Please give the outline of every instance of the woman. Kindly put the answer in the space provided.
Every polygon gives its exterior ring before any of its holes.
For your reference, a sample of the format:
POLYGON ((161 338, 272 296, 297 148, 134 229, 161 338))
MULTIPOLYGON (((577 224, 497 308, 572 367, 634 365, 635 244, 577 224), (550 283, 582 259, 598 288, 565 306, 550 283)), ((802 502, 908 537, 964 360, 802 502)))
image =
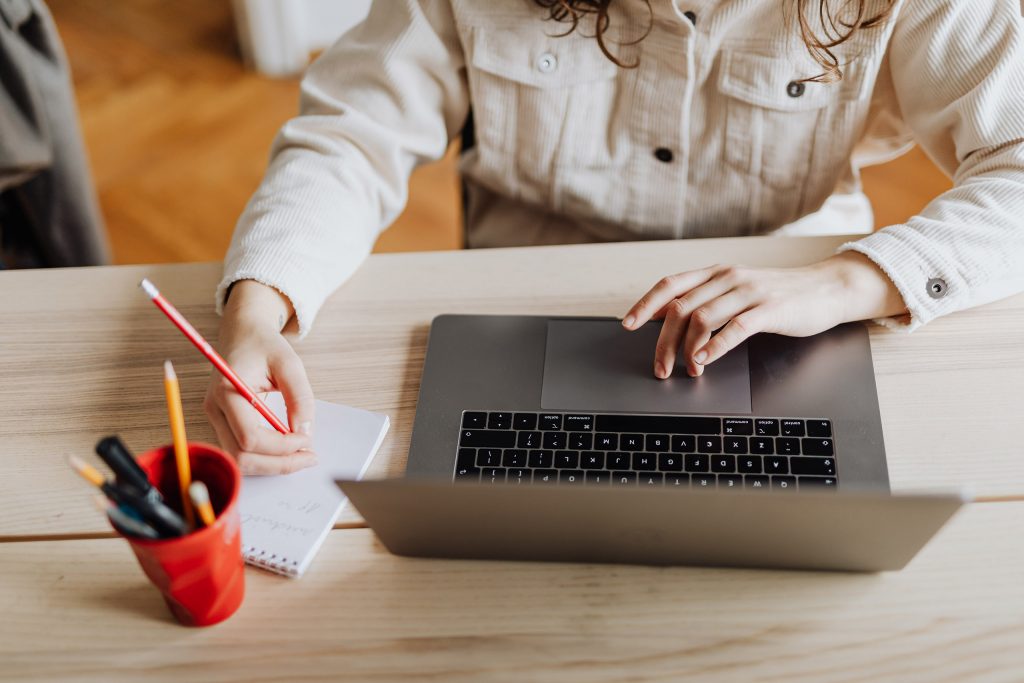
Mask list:
POLYGON ((1016 0, 379 0, 367 20, 316 61, 303 81, 302 114, 282 127, 266 177, 238 223, 217 296, 224 313, 220 349, 244 379, 263 391, 277 386, 288 403, 294 434, 283 436, 257 427, 258 415, 218 376, 211 385, 206 408, 222 444, 250 474, 285 472, 311 465, 312 393, 301 363, 281 332, 293 319, 300 334, 307 333, 321 304, 363 261, 378 234, 403 210, 409 174, 418 164, 438 159, 471 118, 476 143, 461 159, 468 192, 468 243, 470 247, 786 233, 870 233, 871 218, 859 189, 857 167, 894 157, 916 142, 954 179, 954 187, 905 222, 843 245, 834 256, 807 268, 773 269, 711 267, 664 277, 627 312, 622 323, 630 330, 657 316, 665 318, 653 371, 664 379, 680 353, 691 376, 756 331, 808 336, 849 320, 873 319, 909 331, 939 316, 1024 290, 1024 36, 1016 0))

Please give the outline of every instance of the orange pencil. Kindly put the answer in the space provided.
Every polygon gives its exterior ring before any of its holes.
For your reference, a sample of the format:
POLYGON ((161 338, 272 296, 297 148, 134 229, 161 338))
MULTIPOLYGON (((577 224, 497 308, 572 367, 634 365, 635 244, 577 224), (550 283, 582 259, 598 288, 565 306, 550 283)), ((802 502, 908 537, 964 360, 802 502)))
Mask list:
POLYGON ((171 362, 167 360, 164 365, 165 375, 164 383, 175 456, 180 487, 180 495, 183 516, 189 528, 194 528, 195 524, 194 510, 190 500, 189 489, 191 482, 191 474, 189 454, 178 381, 171 362))

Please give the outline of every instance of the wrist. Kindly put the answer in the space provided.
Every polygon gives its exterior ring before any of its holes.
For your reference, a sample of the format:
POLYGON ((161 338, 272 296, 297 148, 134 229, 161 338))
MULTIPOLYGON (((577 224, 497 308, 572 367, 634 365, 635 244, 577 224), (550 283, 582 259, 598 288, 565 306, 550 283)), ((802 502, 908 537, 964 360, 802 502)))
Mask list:
POLYGON ((292 318, 294 314, 294 309, 289 298, 276 289, 256 281, 247 279, 235 282, 229 290, 224 308, 225 322, 263 329, 270 329, 276 332, 281 332, 292 318))
POLYGON ((901 295, 893 282, 870 258, 858 252, 848 251, 833 256, 820 263, 829 275, 841 287, 842 311, 842 321, 846 322, 895 316, 906 314, 907 310, 901 295))

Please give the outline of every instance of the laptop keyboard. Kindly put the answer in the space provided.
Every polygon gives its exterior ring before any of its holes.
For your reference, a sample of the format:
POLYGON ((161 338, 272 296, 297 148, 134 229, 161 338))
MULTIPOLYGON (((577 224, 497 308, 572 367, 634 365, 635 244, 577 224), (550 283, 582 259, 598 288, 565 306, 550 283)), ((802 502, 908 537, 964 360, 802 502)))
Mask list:
POLYGON ((463 413, 454 480, 502 484, 682 487, 769 490, 835 490, 839 485, 831 422, 825 419, 765 417, 696 416, 468 411, 463 413))

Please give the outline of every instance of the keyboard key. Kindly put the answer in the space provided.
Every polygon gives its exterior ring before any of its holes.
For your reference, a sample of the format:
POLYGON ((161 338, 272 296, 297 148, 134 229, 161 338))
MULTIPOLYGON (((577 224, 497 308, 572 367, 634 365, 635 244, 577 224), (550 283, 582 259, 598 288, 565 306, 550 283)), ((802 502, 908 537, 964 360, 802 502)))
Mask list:
POLYGON ((697 448, 700 453, 716 453, 721 452, 721 438, 716 436, 702 436, 698 438, 697 448))
POLYGON ((564 429, 567 431, 580 431, 593 432, 593 415, 584 415, 574 414, 564 416, 564 429))
POLYGON ((460 446, 467 447, 485 447, 510 448, 515 446, 516 433, 512 431, 472 430, 462 430, 460 438, 460 446))
POLYGON ((790 459, 790 466, 792 474, 801 475, 832 476, 836 475, 835 466, 835 462, 832 458, 810 457, 794 457, 790 459))
POLYGON ((622 450, 633 451, 641 451, 645 449, 644 436, 641 434, 623 434, 620 438, 620 447, 622 450))
POLYGON ((787 457, 769 456, 764 458, 764 471, 769 474, 788 474, 789 472, 787 457))
POLYGON ((533 413, 516 413, 513 418, 513 428, 517 430, 535 430, 537 427, 537 414, 533 413))
POLYGON ((587 471, 585 477, 586 486, 606 486, 610 484, 611 473, 607 471, 587 471))
POLYGON ((512 425, 512 414, 505 412, 492 412, 489 416, 487 425, 489 429, 510 429, 512 425))
POLYGON ((507 483, 516 484, 530 483, 532 478, 532 473, 530 469, 516 468, 507 470, 507 483))
POLYGON ((791 476, 773 476, 771 479, 771 485, 773 490, 777 490, 796 491, 796 478, 791 476))
POLYGON ((637 479, 637 472, 619 472, 613 472, 611 480, 613 485, 623 485, 627 486, 636 485, 637 479))
POLYGON ((606 451, 617 450, 618 446, 618 436, 615 434, 600 433, 595 436, 595 448, 606 451))
POLYGON ((801 440, 803 453, 806 455, 815 455, 822 456, 834 454, 833 443, 831 439, 823 438, 803 438, 801 440))
POLYGON ((604 468, 604 463, 605 457, 604 453, 593 451, 586 451, 581 454, 581 468, 588 470, 600 470, 604 468))
POLYGON ((665 487, 677 487, 688 488, 690 484, 690 474, 683 474, 669 473, 664 475, 665 479, 665 487))
POLYGON ((792 419, 783 419, 781 422, 781 435, 787 437, 801 437, 805 435, 804 420, 792 419))
POLYGON ((468 468, 475 467, 476 459, 476 449, 468 448, 459 448, 456 463, 456 468, 468 468))
POLYGON ((569 448, 577 450, 590 450, 592 447, 593 434, 589 433, 575 432, 569 434, 569 448))
POLYGON ((543 449, 565 449, 567 446, 567 435, 563 432, 558 432, 551 431, 543 433, 543 449))
POLYGON ((526 431, 518 433, 517 446, 520 448, 533 449, 540 448, 542 441, 541 432, 537 431, 526 431))
POLYGON ((541 414, 539 418, 540 429, 547 431, 560 431, 562 428, 562 415, 558 414, 541 414))
POLYGON ((474 467, 464 467, 456 469, 455 478, 456 481, 479 481, 480 475, 480 470, 474 467))
POLYGON ((743 475, 723 474, 718 476, 718 488, 737 490, 743 488, 743 475))
POLYGON ((654 473, 644 472, 639 474, 638 483, 641 486, 646 486, 661 487, 664 483, 663 475, 660 473, 654 473))
POLYGON ((632 469, 639 471, 654 471, 657 467, 657 455, 653 453, 634 453, 632 459, 632 469))
POLYGON ((527 451, 520 449, 507 449, 503 451, 502 465, 506 467, 515 468, 523 468, 527 466, 527 451))
POLYGON ((675 472, 681 472, 683 467, 683 458, 681 455, 670 453, 661 453, 658 457, 658 466, 660 471, 675 472))
POLYGON ((749 442, 750 446, 749 452, 753 454, 769 455, 774 453, 774 440, 771 438, 766 438, 752 437, 749 442))
POLYGON ((751 435, 753 432, 753 421, 748 418, 723 418, 723 432, 726 436, 735 435, 751 435))
POLYGON ((622 452, 612 452, 607 454, 607 468, 615 470, 628 470, 631 466, 631 458, 630 454, 622 452))
POLYGON ((837 490, 837 480, 833 477, 799 477, 798 480, 800 490, 818 490, 822 489, 829 490, 837 490))
POLYGON ((549 468, 553 467, 554 453, 550 450, 533 450, 529 452, 528 463, 530 468, 549 468))
POLYGON ((482 468, 485 467, 498 467, 501 465, 502 455, 501 449, 495 448, 480 448, 477 453, 477 466, 482 468))
POLYGON ((795 438, 785 438, 782 437, 775 439, 776 452, 781 455, 800 455, 799 444, 799 439, 795 438))
POLYGON ((555 456, 554 460, 556 468, 563 469, 577 469, 579 466, 579 453, 575 451, 563 450, 555 451, 555 456))
POLYGON ((715 475, 700 475, 696 474, 691 476, 691 486, 694 488, 715 488, 716 484, 715 475))
POLYGON ((769 477, 761 475, 746 475, 744 479, 744 486, 747 489, 762 490, 767 490, 770 488, 769 477))
POLYGON ((760 456, 745 455, 737 458, 738 471, 745 474, 758 474, 762 472, 762 459, 760 456))
POLYGON ((696 437, 691 435, 675 435, 671 437, 671 451, 679 453, 692 452, 696 450, 696 437))
POLYGON ((481 482, 493 484, 504 483, 506 479, 506 470, 502 468, 488 468, 481 471, 481 482))
POLYGON ((726 436, 723 440, 724 451, 727 453, 738 454, 746 454, 748 451, 748 442, 746 437, 734 437, 726 436))
POLYGON ((666 435, 656 435, 648 434, 646 437, 646 450, 656 452, 667 452, 670 446, 669 437, 666 435))
POLYGON ((721 418, 712 417, 653 416, 641 415, 596 415, 596 430, 604 432, 636 432, 666 434, 721 434, 721 418))
POLYGON ((559 484, 582 485, 584 482, 585 472, 577 470, 565 470, 560 472, 559 479, 559 484))
POLYGON ((806 420, 807 436, 812 437, 832 437, 832 428, 830 420, 822 420, 806 420))
POLYGON ((544 469, 533 470, 533 479, 532 483, 537 484, 556 484, 558 480, 558 473, 556 470, 544 469))
POLYGON ((713 472, 720 473, 732 473, 736 471, 736 459, 734 455, 717 455, 711 457, 711 468, 713 472))
POLYGON ((701 454, 689 454, 685 456, 685 468, 687 472, 709 472, 709 456, 701 454))
POLYGON ((779 433, 779 424, 778 420, 772 419, 757 419, 755 422, 755 434, 758 436, 777 436, 779 433))
POLYGON ((463 428, 474 429, 480 429, 486 427, 487 414, 484 412, 463 412, 462 426, 463 428))

